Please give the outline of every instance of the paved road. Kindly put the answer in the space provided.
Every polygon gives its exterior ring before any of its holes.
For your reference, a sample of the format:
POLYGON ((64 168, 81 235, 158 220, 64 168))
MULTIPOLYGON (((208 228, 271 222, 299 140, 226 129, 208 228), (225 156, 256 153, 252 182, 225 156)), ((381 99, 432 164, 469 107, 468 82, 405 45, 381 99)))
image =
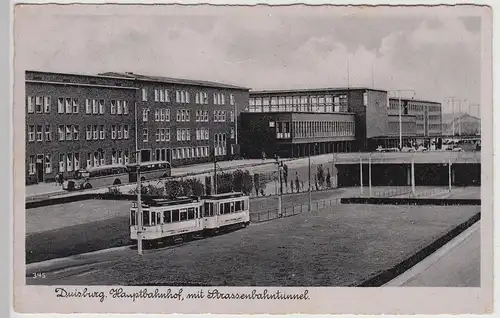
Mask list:
MULTIPOLYGON (((449 159, 453 163, 480 163, 480 152, 453 152, 435 151, 437 152, 413 153, 341 153, 335 154, 335 163, 358 163, 361 158, 365 164, 370 156, 373 163, 410 163, 411 159, 416 163, 447 163, 449 159)), ((244 159, 246 160, 222 161, 217 163, 219 169, 228 170, 232 170, 244 166, 251 173, 257 173, 271 172, 276 170, 273 159, 260 160, 258 159, 244 159)), ((26 186, 26 197, 28 198, 43 195, 49 195, 61 192, 61 188, 52 183, 43 183, 35 185, 26 186)), ((203 163, 194 165, 178 167, 172 169, 172 176, 178 176, 188 174, 210 172, 213 167, 213 163, 203 163)), ((309 158, 287 159, 282 160, 288 160, 287 164, 290 169, 308 166, 309 158)), ((311 157, 311 165, 331 163, 333 158, 332 154, 326 154, 317 156, 311 157)), ((105 192, 107 189, 93 190, 87 190, 93 192, 105 192)), ((124 192, 128 192, 133 186, 125 186, 124 192)), ((82 193, 81 190, 76 193, 82 193)), ((68 195, 64 191, 64 195, 68 195)))
POLYGON ((480 235, 480 221, 460 235, 408 271, 404 273, 394 280, 385 286, 430 287, 480 287, 480 248, 481 244, 480 235))

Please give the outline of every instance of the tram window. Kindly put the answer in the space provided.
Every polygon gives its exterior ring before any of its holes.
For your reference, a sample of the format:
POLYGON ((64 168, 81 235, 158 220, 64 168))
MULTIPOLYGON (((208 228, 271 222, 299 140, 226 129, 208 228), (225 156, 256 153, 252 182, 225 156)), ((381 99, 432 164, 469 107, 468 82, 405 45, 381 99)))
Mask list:
POLYGON ((226 203, 224 203, 224 210, 225 214, 227 214, 231 212, 231 210, 230 203, 228 202, 226 203))
POLYGON ((149 226, 150 222, 150 219, 149 210, 144 210, 143 213, 143 226, 149 226))
POLYGON ((194 208, 188 208, 188 213, 187 217, 190 221, 191 220, 195 218, 195 213, 194 208))
POLYGON ((245 206, 246 200, 244 200, 240 203, 242 203, 242 205, 241 209, 244 211, 245 210, 245 206))
POLYGON ((200 211, 198 207, 195 208, 195 218, 199 218, 201 217, 200 213, 201 215, 201 205, 200 207, 200 211))
POLYGON ((231 209, 231 213, 234 213, 235 211, 235 204, 236 203, 232 202, 230 204, 231 209))
POLYGON ((213 203, 209 203, 209 215, 212 216, 214 215, 214 212, 215 208, 213 203))
POLYGON ((180 221, 184 221, 187 220, 187 211, 186 209, 182 209, 180 212, 180 221))
POLYGON ((205 217, 210 216, 209 205, 210 204, 205 202, 204 204, 203 215, 205 217))
POLYGON ((225 214, 224 213, 224 207, 222 203, 220 204, 219 205, 219 215, 225 214))
POLYGON ((151 220, 151 225, 156 225, 156 212, 152 211, 154 212, 151 212, 152 215, 151 220))
POLYGON ((157 222, 156 222, 158 225, 161 224, 162 216, 162 212, 157 212, 157 222))
POLYGON ((131 211, 131 218, 130 222, 131 220, 130 224, 133 226, 137 225, 136 224, 136 213, 135 211, 131 211))
POLYGON ((163 212, 164 216, 164 223, 170 223, 171 221, 171 211, 165 211, 163 212))
POLYGON ((172 210, 172 222, 178 222, 180 218, 179 211, 180 210, 172 210))
POLYGON ((241 207, 241 205, 242 201, 236 201, 235 204, 235 210, 238 211, 242 210, 241 207))

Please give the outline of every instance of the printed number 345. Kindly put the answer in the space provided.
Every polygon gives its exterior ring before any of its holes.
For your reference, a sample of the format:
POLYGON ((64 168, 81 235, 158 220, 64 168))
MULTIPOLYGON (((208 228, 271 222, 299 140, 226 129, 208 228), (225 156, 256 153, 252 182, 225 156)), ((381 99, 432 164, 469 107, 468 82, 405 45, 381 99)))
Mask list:
POLYGON ((46 277, 45 273, 33 273, 33 277, 31 277, 36 279, 39 278, 46 278, 46 277))

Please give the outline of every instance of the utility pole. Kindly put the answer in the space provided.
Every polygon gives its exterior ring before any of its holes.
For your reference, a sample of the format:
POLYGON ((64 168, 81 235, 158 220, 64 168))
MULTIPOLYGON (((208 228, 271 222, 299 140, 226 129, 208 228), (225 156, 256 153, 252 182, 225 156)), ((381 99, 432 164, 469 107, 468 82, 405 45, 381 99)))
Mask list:
POLYGON ((362 197, 363 194, 363 175, 362 158, 360 154, 360 193, 362 197))
POLYGON ((404 92, 412 92, 413 95, 412 98, 414 97, 416 93, 415 90, 407 89, 401 89, 399 90, 389 90, 388 93, 391 92, 396 92, 398 97, 399 105, 399 149, 402 149, 403 145, 402 144, 402 108, 401 93, 404 92))
POLYGON ((138 253, 139 255, 143 255, 143 242, 142 233, 143 225, 142 223, 143 219, 142 210, 142 206, 141 191, 142 191, 140 175, 140 157, 138 152, 136 152, 136 164, 137 170, 136 172, 137 178, 136 182, 137 186, 137 228, 137 247, 138 253))
POLYGON ((308 211, 311 212, 312 207, 312 203, 311 186, 311 154, 310 143, 308 143, 309 154, 308 163, 309 184, 309 190, 308 207, 308 211))
POLYGON ((452 169, 451 158, 450 156, 448 163, 448 167, 449 181, 448 179, 449 183, 449 191, 451 194, 452 188, 452 169))
POLYGON ((279 190, 278 197, 278 214, 281 218, 282 214, 282 180, 281 175, 282 169, 282 165, 279 160, 279 156, 277 156, 276 159, 277 168, 278 176, 278 192, 279 190))
POLYGON ((415 196, 415 169, 414 158, 412 154, 411 163, 411 178, 412 194, 414 198, 415 196))
POLYGON ((215 147, 213 153, 214 169, 214 188, 213 193, 216 194, 217 194, 217 181, 216 176, 217 178, 217 171, 216 173, 217 168, 217 164, 215 152, 215 147))
POLYGON ((369 196, 371 199, 372 195, 372 174, 371 157, 371 152, 369 155, 369 196))

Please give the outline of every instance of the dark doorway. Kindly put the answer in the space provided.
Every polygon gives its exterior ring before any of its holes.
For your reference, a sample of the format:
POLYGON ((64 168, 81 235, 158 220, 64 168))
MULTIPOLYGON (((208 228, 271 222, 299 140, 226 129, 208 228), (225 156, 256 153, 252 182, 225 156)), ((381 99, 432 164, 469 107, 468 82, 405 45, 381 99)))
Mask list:
POLYGON ((141 162, 147 162, 151 161, 151 150, 141 150, 141 162))
POLYGON ((43 175, 44 177, 43 168, 44 168, 43 161, 44 158, 43 155, 37 155, 36 166, 37 182, 43 182, 43 175))

